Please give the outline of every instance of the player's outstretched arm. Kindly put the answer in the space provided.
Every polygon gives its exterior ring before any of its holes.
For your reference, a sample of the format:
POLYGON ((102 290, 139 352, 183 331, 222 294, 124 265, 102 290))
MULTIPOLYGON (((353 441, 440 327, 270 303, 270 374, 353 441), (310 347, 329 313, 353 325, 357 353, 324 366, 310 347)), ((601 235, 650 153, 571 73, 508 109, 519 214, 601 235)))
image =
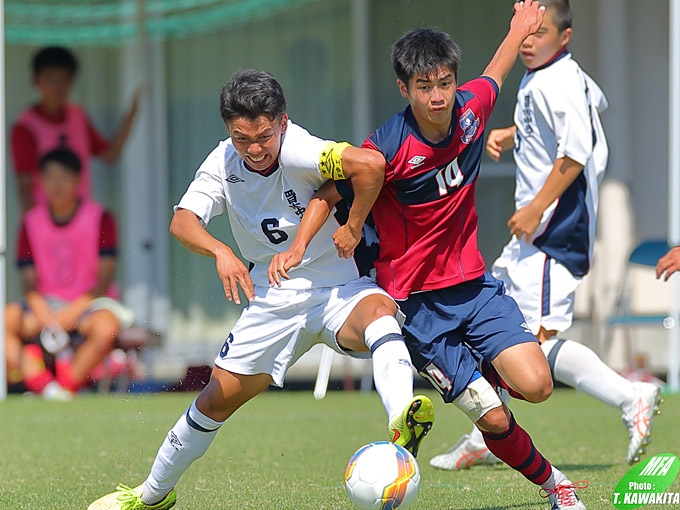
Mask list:
POLYGON ((505 79, 515 63, 521 45, 524 39, 538 30, 542 24, 545 8, 536 0, 526 0, 514 4, 514 14, 510 23, 510 28, 505 38, 500 45, 491 61, 482 74, 491 78, 497 83, 500 90, 505 79))
POLYGON ((656 275, 658 279, 664 276, 664 281, 668 281, 668 280, 672 274, 680 270, 680 246, 675 246, 668 253, 659 259, 656 268, 656 275))
POLYGON ((254 287, 248 269, 229 247, 214 237, 203 227, 198 218, 192 211, 185 209, 178 209, 173 216, 169 232, 184 246, 192 252, 215 259, 217 272, 222 282, 226 298, 237 304, 241 304, 238 288, 239 285, 250 302, 254 299, 254 287))
POLYGON ((101 155, 101 159, 105 162, 111 164, 117 161, 128 138, 137 115, 140 98, 142 94, 142 89, 140 88, 135 91, 131 105, 126 114, 108 149, 101 155))
POLYGON ((319 231, 331 213, 334 207, 341 199, 333 181, 327 181, 314 195, 306 208, 297 232, 289 249, 273 257, 268 269, 268 279, 271 286, 281 286, 281 278, 289 279, 288 270, 300 264, 307 248, 312 239, 319 231))

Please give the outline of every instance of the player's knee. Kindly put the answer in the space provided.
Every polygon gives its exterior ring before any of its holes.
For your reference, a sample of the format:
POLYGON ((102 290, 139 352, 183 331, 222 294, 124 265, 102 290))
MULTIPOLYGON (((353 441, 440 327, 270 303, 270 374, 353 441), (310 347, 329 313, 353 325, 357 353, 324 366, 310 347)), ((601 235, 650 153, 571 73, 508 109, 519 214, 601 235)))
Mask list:
POLYGON ((553 383, 549 372, 546 374, 538 373, 533 377, 529 383, 521 393, 525 398, 528 401, 532 403, 537 403, 545 401, 551 396, 553 389, 553 383))
POLYGON ((508 429, 510 423, 503 407, 496 407, 482 416, 476 423, 480 430, 496 434, 500 434, 504 432, 508 429))
POLYGON ((396 313, 396 307, 389 300, 383 300, 378 302, 372 312, 372 316, 370 317, 369 322, 372 322, 383 317, 389 317, 394 318, 396 313))
POLYGON ((120 331, 120 325, 116 317, 111 312, 103 311, 101 313, 97 313, 92 325, 91 328, 85 328, 90 330, 87 336, 92 341, 96 342, 102 350, 110 350, 116 341, 120 331))

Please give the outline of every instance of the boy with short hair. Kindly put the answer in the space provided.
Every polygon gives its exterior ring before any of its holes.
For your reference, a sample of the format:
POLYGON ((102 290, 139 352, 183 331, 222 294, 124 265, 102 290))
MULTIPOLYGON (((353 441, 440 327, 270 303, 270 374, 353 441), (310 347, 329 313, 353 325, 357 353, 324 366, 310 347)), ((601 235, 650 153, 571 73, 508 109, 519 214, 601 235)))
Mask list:
MULTIPOLYGON (((507 293, 516 300, 532 333, 538 338, 555 380, 577 388, 622 411, 622 418, 630 437, 626 458, 631 465, 638 460, 649 440, 654 419, 661 401, 660 390, 650 383, 630 382, 609 368, 591 349, 577 342, 556 338, 557 332, 566 330, 572 324, 574 292, 590 266, 595 230, 598 190, 606 165, 608 150, 599 115, 607 106, 605 96, 595 82, 581 70, 567 49, 572 33, 572 11, 568 0, 541 0, 547 11, 538 33, 528 36, 520 48, 519 55, 527 70, 518 90, 513 127, 491 130, 485 148, 492 159, 498 162, 501 152, 513 148, 517 171, 515 196, 516 211, 508 222, 512 238, 492 267, 493 275, 504 282, 507 293)), ((468 436, 463 436, 450 451, 430 460, 435 468, 456 470, 474 465, 500 462, 486 446, 476 427, 468 436)))
POLYGON ((79 196, 89 197, 91 193, 91 158, 96 155, 109 164, 117 160, 127 139, 137 112, 139 94, 137 93, 118 131, 109 143, 92 124, 84 110, 79 106, 69 101, 69 96, 78 68, 78 63, 72 52, 66 48, 53 46, 39 49, 33 57, 32 66, 33 84, 40 94, 38 102, 24 110, 15 121, 11 131, 11 146, 14 170, 17 176, 21 209, 24 213, 37 202, 44 201, 45 196, 40 184, 38 163, 41 157, 50 150, 58 148, 69 148, 79 157, 82 167, 82 175, 79 190, 79 196))
POLYGON ((322 234, 313 240, 299 223, 316 190, 328 179, 350 179, 358 196, 348 214, 349 229, 361 229, 382 181, 380 160, 373 152, 316 137, 288 119, 283 89, 271 74, 262 71, 246 70, 236 73, 222 90, 219 109, 229 137, 220 143, 204 161, 176 209, 169 231, 190 251, 215 259, 216 269, 228 300, 240 303, 239 286, 249 301, 215 360, 210 382, 169 432, 159 450, 146 481, 135 489, 124 486, 92 503, 89 510, 118 510, 169 509, 176 503, 175 485, 186 470, 205 452, 230 416, 271 384, 282 387, 288 368, 316 343, 324 343, 339 352, 372 360, 375 385, 387 414, 390 439, 417 455, 420 442, 434 424, 433 404, 427 396, 413 396, 412 365, 401 331, 396 303, 369 278, 363 276, 353 260, 338 260, 330 237, 337 225, 334 219, 322 222, 322 234), (224 212, 228 213, 233 236, 247 264, 240 260, 231 249, 205 229, 210 219, 224 212), (300 265, 286 273, 284 253, 305 254, 300 265), (285 281, 276 286, 272 267, 283 272, 285 281))
POLYGON ((24 215, 20 229, 17 250, 17 262, 22 278, 25 296, 21 302, 9 303, 5 310, 8 374, 20 374, 28 389, 49 399, 69 399, 87 380, 92 371, 111 350, 120 329, 119 318, 109 309, 94 309, 93 299, 103 296, 118 298, 118 290, 114 282, 117 247, 115 219, 99 203, 79 197, 81 164, 79 158, 69 149, 55 149, 45 154, 40 161, 41 184, 47 201, 36 205, 24 215), (69 333, 78 332, 84 339, 72 356, 60 356, 56 361, 56 379, 46 367, 40 345, 30 342, 37 336, 54 344, 54 350, 65 347, 69 333))
MULTIPOLYGON (((408 100, 408 106, 372 133, 363 145, 381 155, 385 182, 371 211, 381 246, 375 265, 378 284, 397 300, 406 317, 404 334, 415 368, 430 382, 446 403, 452 403, 483 431, 483 440, 491 451, 537 486, 542 496, 549 498, 552 510, 585 510, 575 489, 587 487, 587 481, 573 483, 540 453, 491 385, 505 386, 533 403, 547 399, 553 390, 549 367, 536 339, 527 328, 516 302, 503 292, 503 284, 488 273, 477 245, 477 216, 475 210, 475 187, 481 163, 485 128, 499 91, 514 62, 523 40, 540 28, 543 14, 538 2, 529 0, 516 4, 508 33, 481 76, 461 85, 456 81, 462 53, 447 33, 431 28, 414 29, 403 36, 392 47, 392 61, 401 95, 408 100), (471 350, 484 357, 481 368, 471 350)), ((324 217, 341 197, 351 198, 350 187, 325 185, 318 191, 316 205, 304 214, 305 229, 316 230, 319 217, 324 217)), ((351 256, 362 234, 341 226, 333 235, 340 257, 351 256)))

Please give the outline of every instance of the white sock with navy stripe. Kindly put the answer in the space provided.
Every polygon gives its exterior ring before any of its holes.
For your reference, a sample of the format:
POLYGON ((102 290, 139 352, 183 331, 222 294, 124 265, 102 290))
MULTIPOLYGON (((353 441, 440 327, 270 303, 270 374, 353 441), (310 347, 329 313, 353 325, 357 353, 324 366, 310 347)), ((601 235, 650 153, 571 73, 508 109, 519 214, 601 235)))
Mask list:
POLYGON ((206 451, 224 422, 218 422, 211 419, 198 410, 194 401, 169 432, 159 450, 152 466, 149 476, 143 485, 142 500, 148 504, 153 504, 159 501, 169 493, 182 475, 196 459, 200 458, 206 451))
POLYGON ((552 338, 543 343, 541 347, 547 357, 554 379, 558 381, 578 389, 613 407, 621 407, 635 395, 634 385, 605 364, 590 348, 575 341, 552 338))
POLYGON ((397 320, 391 316, 384 316, 369 324, 364 333, 365 343, 372 353, 373 375, 375 385, 388 416, 388 423, 404 411, 413 396, 413 371, 410 356, 407 349, 397 320))

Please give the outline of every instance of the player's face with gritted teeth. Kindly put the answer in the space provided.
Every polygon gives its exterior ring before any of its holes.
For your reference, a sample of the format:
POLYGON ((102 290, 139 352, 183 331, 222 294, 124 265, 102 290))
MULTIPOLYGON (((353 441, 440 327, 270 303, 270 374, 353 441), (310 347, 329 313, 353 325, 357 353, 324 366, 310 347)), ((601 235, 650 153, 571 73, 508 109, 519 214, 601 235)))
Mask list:
POLYGON ((519 56, 525 66, 530 69, 534 69, 542 66, 548 62, 568 44, 572 31, 570 27, 561 32, 559 31, 557 26, 554 22, 552 9, 548 9, 544 17, 543 23, 536 33, 527 37, 520 48, 519 56))
POLYGON ((435 126, 443 126, 448 129, 451 119, 451 114, 454 102, 454 98, 457 86, 453 72, 446 66, 442 65, 430 73, 418 73, 411 77, 407 87, 400 79, 398 82, 402 96, 409 100, 414 116, 419 124, 423 123, 435 126))
POLYGON ((283 134, 285 133, 288 117, 285 113, 281 118, 271 119, 263 115, 253 119, 242 117, 234 119, 226 126, 231 137, 234 148, 239 155, 251 169, 258 171, 265 171, 276 162, 280 151, 283 134))

